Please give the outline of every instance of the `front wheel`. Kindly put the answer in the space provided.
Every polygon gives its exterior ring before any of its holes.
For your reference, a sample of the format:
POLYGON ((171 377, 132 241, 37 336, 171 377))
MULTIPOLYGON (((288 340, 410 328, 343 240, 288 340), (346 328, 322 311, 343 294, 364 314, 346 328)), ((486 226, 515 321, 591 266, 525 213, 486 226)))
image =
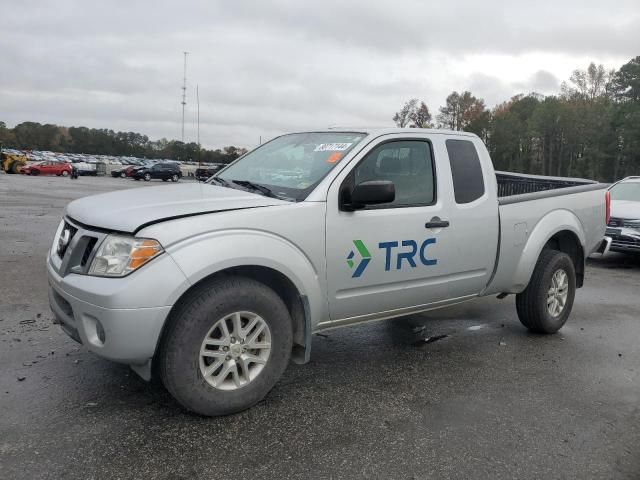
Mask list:
POLYGON ((144 174, 144 180, 147 181, 147 182, 151 180, 151 175, 149 173, 145 173, 147 174, 144 174))
POLYGON ((516 307, 519 319, 523 325, 533 332, 545 334, 556 333, 566 322, 571 312, 574 300, 576 287, 576 276, 574 263, 568 255, 556 250, 544 250, 539 258, 527 288, 521 293, 516 296, 516 307))
POLYGON ((224 277, 206 283, 195 289, 178 307, 171 317, 160 348, 159 361, 160 373, 164 384, 171 394, 186 408, 201 415, 211 416, 231 414, 249 408, 265 397, 282 375, 289 362, 292 345, 292 323, 288 310, 279 296, 266 285, 251 279, 239 277, 224 277))

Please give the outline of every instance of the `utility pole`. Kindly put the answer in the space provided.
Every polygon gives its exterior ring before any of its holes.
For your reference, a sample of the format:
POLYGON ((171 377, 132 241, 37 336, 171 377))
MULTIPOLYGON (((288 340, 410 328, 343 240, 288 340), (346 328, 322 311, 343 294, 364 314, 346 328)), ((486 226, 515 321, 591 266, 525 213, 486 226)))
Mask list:
POLYGON ((183 78, 183 82, 182 91, 183 89, 182 98, 182 133, 181 137, 182 139, 182 143, 184 143, 184 123, 185 117, 186 95, 186 78, 187 60, 187 56, 190 52, 184 51, 184 65, 183 78))

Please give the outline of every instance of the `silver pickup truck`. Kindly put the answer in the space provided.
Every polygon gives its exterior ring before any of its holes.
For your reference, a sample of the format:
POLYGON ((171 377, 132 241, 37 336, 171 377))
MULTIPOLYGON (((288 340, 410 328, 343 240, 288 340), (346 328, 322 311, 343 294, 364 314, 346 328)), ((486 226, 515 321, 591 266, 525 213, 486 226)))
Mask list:
POLYGON ((106 359, 127 363, 146 380, 158 373, 170 393, 186 408, 204 415, 230 414, 249 407, 264 397, 279 379, 291 359, 302 364, 309 359, 313 334, 321 330, 419 313, 488 295, 516 294, 517 317, 531 331, 548 334, 560 330, 571 312, 575 290, 583 284, 586 257, 602 244, 608 214, 606 185, 584 180, 495 173, 488 152, 478 136, 462 132, 414 129, 316 131, 283 135, 251 151, 203 183, 141 188, 86 197, 68 204, 47 259, 51 307, 65 333, 106 359))

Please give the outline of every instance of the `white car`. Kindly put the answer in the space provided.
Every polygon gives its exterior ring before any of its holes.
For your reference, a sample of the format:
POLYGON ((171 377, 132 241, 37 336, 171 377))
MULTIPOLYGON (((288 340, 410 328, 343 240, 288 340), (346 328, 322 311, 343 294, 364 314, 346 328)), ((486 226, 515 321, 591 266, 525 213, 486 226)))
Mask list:
POLYGON ((623 253, 640 253, 640 176, 628 177, 612 185, 609 190, 611 199, 611 216, 607 226, 606 235, 612 239, 610 250, 623 253))

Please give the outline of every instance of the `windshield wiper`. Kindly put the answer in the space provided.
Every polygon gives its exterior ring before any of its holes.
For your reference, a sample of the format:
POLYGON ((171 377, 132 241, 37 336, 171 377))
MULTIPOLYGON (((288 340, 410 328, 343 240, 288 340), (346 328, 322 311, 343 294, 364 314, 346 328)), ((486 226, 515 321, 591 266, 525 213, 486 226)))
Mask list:
POLYGON ((210 178, 212 179, 211 181, 216 183, 222 186, 230 188, 234 188, 234 186, 229 182, 223 179, 224 178, 216 177, 215 176, 210 178))
POLYGON ((276 198, 280 199, 280 196, 276 195, 272 190, 265 186, 260 184, 254 183, 250 181, 246 180, 230 180, 235 184, 260 192, 264 195, 269 197, 276 198))

